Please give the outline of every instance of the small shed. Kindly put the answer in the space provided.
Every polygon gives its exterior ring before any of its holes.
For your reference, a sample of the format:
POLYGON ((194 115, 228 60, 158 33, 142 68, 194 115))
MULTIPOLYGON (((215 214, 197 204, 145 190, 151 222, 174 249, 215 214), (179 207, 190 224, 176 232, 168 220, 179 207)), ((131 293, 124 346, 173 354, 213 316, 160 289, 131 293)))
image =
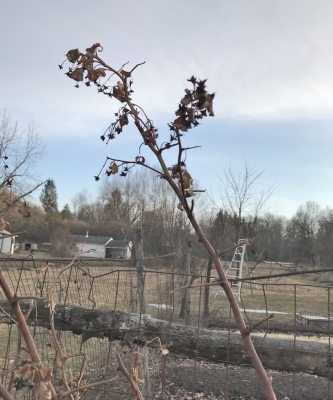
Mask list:
POLYGON ((71 235, 71 238, 76 251, 79 250, 84 252, 84 257, 97 258, 108 258, 127 259, 131 258, 132 242, 124 240, 115 240, 111 237, 95 236, 89 236, 88 233, 85 235, 71 235))
POLYGON ((131 254, 132 248, 133 246, 131 241, 121 240, 110 240, 105 246, 105 258, 131 259, 131 254))
POLYGON ((16 236, 9 236, 5 237, 2 239, 3 236, 10 235, 10 232, 9 232, 5 230, 1 230, 3 231, 0 231, 0 251, 1 253, 12 254, 14 253, 15 237, 16 236))

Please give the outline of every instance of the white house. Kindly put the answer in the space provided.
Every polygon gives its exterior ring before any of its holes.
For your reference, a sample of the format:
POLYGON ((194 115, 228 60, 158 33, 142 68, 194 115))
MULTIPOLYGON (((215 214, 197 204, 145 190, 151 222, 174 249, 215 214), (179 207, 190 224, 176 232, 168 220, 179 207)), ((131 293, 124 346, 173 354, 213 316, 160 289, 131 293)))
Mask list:
POLYGON ((8 235, 11 233, 5 230, 1 230, 3 231, 0 231, 0 253, 11 254, 15 253, 14 252, 15 236, 5 237, 2 239, 1 237, 8 235))
POLYGON ((131 258, 132 242, 124 240, 115 240, 111 237, 93 236, 89 236, 87 231, 87 235, 71 235, 72 242, 74 248, 75 246, 75 251, 82 251, 84 257, 97 258, 108 258, 127 259, 131 258))

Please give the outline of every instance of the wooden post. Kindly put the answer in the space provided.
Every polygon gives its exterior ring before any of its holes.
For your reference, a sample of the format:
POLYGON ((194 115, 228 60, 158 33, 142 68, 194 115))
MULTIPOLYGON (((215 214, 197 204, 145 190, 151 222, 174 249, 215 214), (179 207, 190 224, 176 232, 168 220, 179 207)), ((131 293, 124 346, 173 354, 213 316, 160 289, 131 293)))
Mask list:
POLYGON ((137 280, 137 291, 139 310, 139 314, 147 314, 147 306, 144 291, 145 278, 144 259, 143 246, 142 227, 138 227, 136 230, 136 258, 137 280))
MULTIPOLYGON (((140 314, 147 314, 147 304, 144 291, 145 281, 144 255, 143 248, 143 236, 142 227, 138 227, 136 230, 136 257, 137 279, 137 290, 139 309, 140 314)), ((149 353, 148 348, 143 349, 143 354, 141 358, 141 364, 142 374, 144 381, 142 389, 142 394, 145 400, 151 398, 151 393, 150 378, 148 361, 149 357, 149 353)))
MULTIPOLYGON (((210 312, 209 307, 209 302, 210 290, 209 286, 206 286, 204 289, 204 302, 203 317, 206 318, 208 317, 210 312)), ((212 263, 212 259, 209 255, 207 269, 206 277, 207 275, 206 282, 207 283, 211 283, 211 279, 212 263)))
MULTIPOLYGON (((185 280, 185 286, 189 286, 191 282, 191 275, 190 277, 191 272, 190 267, 191 269, 191 262, 192 244, 190 239, 188 239, 187 244, 186 268, 185 271, 186 275, 185 280)), ((187 288, 185 294, 185 325, 190 325, 190 288, 187 288)))

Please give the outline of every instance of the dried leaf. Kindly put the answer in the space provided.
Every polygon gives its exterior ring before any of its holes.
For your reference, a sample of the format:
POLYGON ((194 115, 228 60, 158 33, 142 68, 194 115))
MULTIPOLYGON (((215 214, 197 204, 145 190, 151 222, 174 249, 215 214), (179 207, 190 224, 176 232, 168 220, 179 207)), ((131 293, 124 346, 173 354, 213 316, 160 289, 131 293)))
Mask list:
POLYGON ((183 207, 182 203, 179 203, 177 207, 180 211, 184 211, 184 207, 183 207))
POLYGON ((113 174, 117 174, 118 172, 118 165, 115 163, 113 163, 111 169, 111 173, 113 174))
POLYGON ((196 82, 197 82, 195 77, 193 75, 191 78, 186 81, 188 81, 194 84, 196 84, 196 82))
POLYGON ((89 48, 86 49, 87 55, 90 58, 96 55, 97 51, 97 50, 100 46, 103 51, 103 47, 99 44, 101 43, 95 43, 94 45, 89 48))
POLYGON ((145 141, 149 142, 154 145, 156 145, 156 136, 155 131, 153 128, 152 130, 148 130, 143 132, 142 134, 145 140, 145 141))
POLYGON ((119 90, 120 89, 116 86, 114 86, 112 91, 112 95, 120 101, 123 102, 127 101, 126 100, 124 94, 124 92, 119 90))
POLYGON ((162 355, 166 355, 169 354, 169 350, 167 350, 167 349, 162 347, 161 349, 160 347, 161 353, 162 355))
POLYGON ((52 369, 48 367, 43 368, 39 368, 33 361, 28 361, 23 363, 21 367, 13 370, 15 378, 14 379, 13 384, 20 398, 28 394, 32 393, 32 397, 35 399, 51 399, 51 390, 48 384, 53 378, 52 373, 52 369))
POLYGON ((179 169, 178 164, 177 164, 173 165, 174 166, 168 168, 168 170, 171 170, 171 175, 173 179, 179 177, 179 169))
POLYGON ((76 68, 76 69, 68 74, 69 77, 74 80, 78 82, 81 81, 83 81, 83 68, 76 68))
POLYGON ((193 108, 187 108, 188 118, 189 122, 194 123, 195 123, 195 109, 193 108))
POLYGON ((193 189, 194 188, 191 188, 187 190, 185 194, 187 198, 188 197, 191 197, 195 195, 193 189))
POLYGON ((121 127, 123 127, 123 126, 128 124, 129 123, 128 118, 126 114, 124 114, 120 116, 119 121, 121 127))
POLYGON ((89 80, 94 82, 101 77, 105 77, 106 75, 105 70, 101 68, 99 69, 95 69, 88 71, 87 77, 89 80))
POLYGON ((124 70, 121 70, 120 73, 122 75, 126 78, 129 78, 131 75, 131 73, 124 70))
POLYGON ((122 82, 118 81, 117 84, 118 87, 120 91, 124 91, 124 84, 122 82))
POLYGON ((181 103, 185 106, 189 105, 193 100, 191 95, 187 94, 181 99, 181 103))
POLYGON ((88 71, 89 72, 93 70, 93 62, 92 60, 87 58, 83 56, 82 56, 79 63, 82 63, 82 67, 88 71))
POLYGON ((174 120, 173 125, 181 130, 186 132, 188 127, 185 118, 184 118, 181 116, 174 120))
POLYGON ((74 63, 79 60, 80 54, 79 49, 73 49, 69 51, 68 52, 66 55, 67 59, 71 62, 74 63))
POLYGON ((185 170, 182 174, 182 180, 184 189, 188 189, 190 188, 192 183, 192 179, 189 173, 185 170))

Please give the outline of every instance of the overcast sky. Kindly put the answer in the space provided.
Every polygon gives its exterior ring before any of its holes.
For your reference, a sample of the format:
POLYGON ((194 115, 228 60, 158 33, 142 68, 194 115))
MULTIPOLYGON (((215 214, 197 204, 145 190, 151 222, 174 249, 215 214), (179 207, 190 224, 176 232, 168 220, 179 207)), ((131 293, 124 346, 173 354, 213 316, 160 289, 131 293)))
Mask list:
POLYGON ((225 168, 241 169, 245 160, 259 171, 265 169, 260 185, 268 187, 277 182, 280 190, 275 194, 273 201, 276 212, 290 217, 305 201, 316 201, 324 207, 332 206, 333 186, 333 134, 333 2, 320 0, 212 0, 205 2, 194 0, 129 0, 122 2, 96 0, 92 1, 18 1, 0 0, 0 43, 1 53, 0 78, 0 110, 7 109, 23 128, 31 121, 35 122, 46 144, 46 156, 39 166, 42 179, 53 178, 56 184, 60 208, 84 188, 94 197, 98 192, 98 184, 93 180, 107 156, 134 160, 141 142, 134 128, 130 127, 107 147, 99 138, 109 124, 118 108, 118 103, 81 84, 79 89, 74 88, 75 82, 67 78, 57 65, 63 61, 68 50, 78 48, 83 51, 98 41, 104 48, 102 58, 117 69, 128 60, 130 66, 147 61, 134 72, 134 100, 143 107, 160 131, 161 141, 167 140, 169 133, 166 124, 174 119, 174 112, 191 75, 207 80, 208 90, 216 93, 214 109, 215 117, 204 120, 202 125, 186 135, 187 144, 203 146, 187 154, 188 167, 193 178, 209 191, 214 191, 225 168))

